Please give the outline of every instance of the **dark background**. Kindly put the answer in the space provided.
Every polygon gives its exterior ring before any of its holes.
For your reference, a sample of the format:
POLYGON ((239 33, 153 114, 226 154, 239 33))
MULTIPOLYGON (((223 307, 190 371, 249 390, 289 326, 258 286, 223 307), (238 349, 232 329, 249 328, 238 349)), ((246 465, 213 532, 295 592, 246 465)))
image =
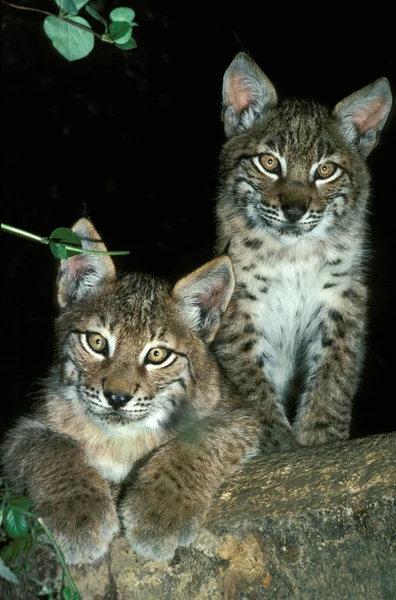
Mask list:
MULTIPOLYGON (((183 3, 127 0, 95 4, 105 14, 119 4, 129 4, 136 12, 138 49, 125 53, 97 41, 90 57, 70 64, 55 52, 41 30, 43 17, 3 6, 2 222, 45 236, 58 227, 69 227, 80 216, 89 214, 110 249, 130 249, 131 256, 116 259, 118 267, 145 271, 175 279, 211 259, 215 235, 214 207, 217 185, 218 154, 224 138, 220 118, 222 75, 238 50, 248 51, 277 87, 279 95, 304 95, 332 105, 380 76, 387 76, 396 90, 395 48, 384 11, 346 17, 341 8, 326 4, 292 10, 281 2, 278 8, 262 2, 242 2, 236 10, 229 2, 183 3)), ((56 261, 46 247, 2 233, 2 363, 1 422, 3 427, 33 403, 51 360, 52 320, 56 313, 53 296, 56 261)), ((356 403, 356 428, 363 435, 396 430, 394 375, 395 367, 395 249, 396 187, 395 178, 396 120, 393 116, 370 160, 373 177, 373 193, 370 217, 374 255, 371 274, 372 296, 367 362, 356 403)), ((37 1, 24 4, 53 11, 50 2, 37 1)))

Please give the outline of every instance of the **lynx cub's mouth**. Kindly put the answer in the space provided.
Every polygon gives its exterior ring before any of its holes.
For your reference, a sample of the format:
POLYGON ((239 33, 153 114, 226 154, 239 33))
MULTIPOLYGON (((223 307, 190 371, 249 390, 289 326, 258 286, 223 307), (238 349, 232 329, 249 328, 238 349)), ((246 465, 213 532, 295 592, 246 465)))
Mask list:
POLYGON ((138 424, 151 428, 156 427, 160 428, 172 415, 186 404, 186 390, 180 381, 176 380, 168 385, 164 392, 151 397, 143 395, 140 391, 140 386, 136 386, 131 395, 107 391, 102 387, 96 389, 82 385, 77 388, 78 402, 83 402, 86 412, 94 417, 97 423, 111 427, 119 425, 138 424))

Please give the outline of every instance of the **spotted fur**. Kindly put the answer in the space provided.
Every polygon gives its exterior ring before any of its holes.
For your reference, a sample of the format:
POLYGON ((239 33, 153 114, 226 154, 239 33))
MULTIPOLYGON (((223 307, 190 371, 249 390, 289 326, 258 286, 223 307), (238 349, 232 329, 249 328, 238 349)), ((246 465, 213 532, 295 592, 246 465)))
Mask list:
POLYGON ((227 138, 221 156, 221 179, 217 207, 217 252, 227 251, 232 261, 236 279, 236 288, 215 344, 217 354, 230 377, 246 397, 246 402, 290 431, 301 444, 308 445, 349 438, 350 433, 352 402, 358 384, 364 358, 368 295, 366 271, 370 253, 367 232, 367 208, 370 186, 366 158, 377 142, 391 106, 391 94, 387 79, 380 79, 340 102, 332 112, 317 102, 291 98, 279 102, 273 85, 250 57, 240 52, 225 73, 223 92, 223 116, 227 138))
MULTIPOLYGON (((93 563, 103 557, 113 536, 121 526, 134 550, 151 558, 170 559, 179 544, 189 543, 209 506, 214 493, 225 478, 258 449, 259 422, 242 411, 229 384, 221 375, 216 359, 209 349, 234 288, 234 280, 229 257, 219 257, 180 281, 173 287, 147 275, 134 273, 117 276, 110 256, 83 253, 61 262, 57 287, 60 312, 56 322, 56 345, 53 366, 43 393, 43 401, 36 408, 33 417, 22 417, 8 433, 0 451, 4 473, 15 493, 27 493, 34 501, 34 509, 50 527, 69 564, 93 563), (122 485, 117 503, 112 490, 115 484, 122 485)), ((74 228, 86 250, 106 250, 91 222, 81 219, 74 228)))

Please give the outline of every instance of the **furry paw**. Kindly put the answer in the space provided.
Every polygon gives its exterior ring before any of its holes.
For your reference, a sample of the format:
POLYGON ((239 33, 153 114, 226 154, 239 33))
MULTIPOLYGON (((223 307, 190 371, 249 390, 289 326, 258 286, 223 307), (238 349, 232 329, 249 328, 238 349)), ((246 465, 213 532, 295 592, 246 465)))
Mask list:
POLYGON ((40 511, 44 521, 52 532, 56 542, 63 553, 66 563, 72 565, 93 563, 103 558, 109 549, 109 545, 113 537, 119 530, 119 522, 115 504, 105 495, 104 497, 96 499, 94 504, 91 497, 84 504, 82 497, 76 506, 75 498, 63 499, 53 509, 45 505, 40 511))
POLYGON ((203 490, 192 489, 192 483, 188 473, 184 474, 188 480, 165 469, 154 469, 155 461, 143 468, 134 484, 127 488, 120 503, 121 520, 125 531, 125 535, 134 551, 141 556, 155 560, 171 560, 178 546, 188 546, 197 537, 199 523, 204 516, 208 505, 208 499, 203 490))
POLYGON ((183 521, 179 505, 176 505, 172 511, 167 507, 160 508, 160 503, 153 503, 153 498, 136 491, 130 492, 122 504, 121 513, 126 537, 134 551, 141 556, 154 560, 171 560, 178 546, 189 546, 197 536, 198 521, 192 519, 187 523, 183 521))
POLYGON ((313 446, 325 444, 344 440, 349 438, 349 435, 347 431, 341 432, 331 426, 325 427, 317 427, 313 426, 312 428, 308 429, 299 430, 296 434, 297 441, 303 446, 313 446))

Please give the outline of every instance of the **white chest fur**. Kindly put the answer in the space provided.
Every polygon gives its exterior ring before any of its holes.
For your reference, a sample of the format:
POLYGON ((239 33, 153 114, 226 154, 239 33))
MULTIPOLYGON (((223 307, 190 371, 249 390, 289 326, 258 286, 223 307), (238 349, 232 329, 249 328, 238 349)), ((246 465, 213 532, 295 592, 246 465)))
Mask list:
POLYGON ((120 483, 125 479, 136 461, 143 457, 169 439, 169 433, 162 430, 132 429, 123 436, 113 437, 104 434, 93 436, 83 442, 83 445, 89 461, 101 474, 106 480, 112 483, 120 483))
POLYGON ((309 254, 300 250, 297 246, 276 255, 269 253, 269 258, 265 260, 266 253, 261 248, 259 261, 257 253, 246 251, 234 263, 237 285, 237 298, 239 309, 250 315, 252 324, 256 333, 256 342, 252 348, 253 356, 261 361, 267 378, 273 383, 281 401, 285 401, 290 382, 300 367, 302 359, 309 371, 309 362, 317 361, 323 351, 322 338, 330 310, 337 311, 341 309, 343 303, 342 294, 351 284, 354 278, 355 252, 350 251, 337 252, 333 249, 309 254))

